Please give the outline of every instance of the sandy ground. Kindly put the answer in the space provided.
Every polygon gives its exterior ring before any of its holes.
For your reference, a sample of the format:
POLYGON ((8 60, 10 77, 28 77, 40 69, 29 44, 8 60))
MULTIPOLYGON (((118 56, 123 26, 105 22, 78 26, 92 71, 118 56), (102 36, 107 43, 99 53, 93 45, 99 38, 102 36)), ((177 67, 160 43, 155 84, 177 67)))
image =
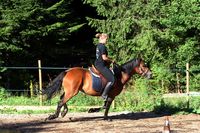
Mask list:
MULTIPOLYGON (((4 133, 161 133, 163 129, 165 118, 165 116, 147 112, 137 113, 126 112, 114 113, 109 112, 109 115, 112 120, 108 121, 103 120, 103 112, 98 113, 69 113, 63 118, 60 117, 54 120, 48 121, 43 120, 48 116, 47 114, 33 115, 32 114, 28 115, 19 115, 11 114, 13 115, 4 114, 0 114, 0 132, 4 133), (10 131, 8 132, 8 128, 10 131)), ((173 133, 200 133, 200 115, 192 114, 187 115, 174 115, 169 117, 170 123, 170 127, 173 133)))

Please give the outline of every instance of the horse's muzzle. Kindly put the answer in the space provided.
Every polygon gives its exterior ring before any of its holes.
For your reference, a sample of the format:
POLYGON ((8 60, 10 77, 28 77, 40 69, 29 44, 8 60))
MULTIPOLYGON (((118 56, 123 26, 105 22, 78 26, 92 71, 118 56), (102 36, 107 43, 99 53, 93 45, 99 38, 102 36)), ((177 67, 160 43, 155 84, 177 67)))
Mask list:
POLYGON ((153 72, 149 71, 145 74, 145 77, 148 79, 152 79, 153 78, 152 73, 153 72))

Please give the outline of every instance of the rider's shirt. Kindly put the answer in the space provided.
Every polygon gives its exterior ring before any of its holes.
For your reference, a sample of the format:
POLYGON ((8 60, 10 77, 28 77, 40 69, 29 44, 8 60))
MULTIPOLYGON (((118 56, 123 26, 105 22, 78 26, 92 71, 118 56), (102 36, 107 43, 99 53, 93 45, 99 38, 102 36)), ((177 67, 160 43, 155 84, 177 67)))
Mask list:
POLYGON ((108 55, 107 49, 105 45, 100 43, 99 43, 96 48, 96 55, 95 66, 105 66, 106 64, 107 63, 103 60, 102 56, 103 54, 108 55))

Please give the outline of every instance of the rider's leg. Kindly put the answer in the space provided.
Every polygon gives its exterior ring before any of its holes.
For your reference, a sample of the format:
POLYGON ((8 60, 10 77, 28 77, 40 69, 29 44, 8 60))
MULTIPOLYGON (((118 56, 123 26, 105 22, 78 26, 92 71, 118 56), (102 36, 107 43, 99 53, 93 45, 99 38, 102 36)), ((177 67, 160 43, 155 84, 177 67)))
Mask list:
POLYGON ((96 66, 96 67, 105 78, 107 79, 108 83, 107 83, 105 88, 104 89, 104 90, 102 94, 102 98, 106 100, 108 96, 108 94, 112 87, 115 81, 115 80, 114 76, 112 72, 108 67, 104 66, 96 66))
POLYGON ((108 83, 106 85, 102 94, 102 98, 106 100, 108 98, 108 94, 112 88, 113 85, 115 80, 114 76, 110 69, 106 68, 104 69, 104 73, 103 73, 105 77, 108 81, 108 83))
POLYGON ((108 97, 108 94, 111 89, 113 85, 113 83, 112 82, 108 82, 106 85, 106 86, 102 94, 102 97, 105 101, 108 97))

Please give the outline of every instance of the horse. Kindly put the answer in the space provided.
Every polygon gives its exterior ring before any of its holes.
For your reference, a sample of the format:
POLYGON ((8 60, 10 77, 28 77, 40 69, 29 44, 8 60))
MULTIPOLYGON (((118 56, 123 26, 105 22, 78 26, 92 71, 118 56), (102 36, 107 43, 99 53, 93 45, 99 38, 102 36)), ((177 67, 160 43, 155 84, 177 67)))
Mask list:
MULTIPOLYGON (((76 96, 79 92, 80 91, 88 95, 93 96, 101 96, 101 92, 95 90, 92 85, 93 80, 92 79, 92 72, 88 69, 80 67, 73 67, 69 69, 60 73, 52 82, 47 88, 42 90, 42 95, 46 94, 47 95, 47 99, 51 99, 56 93, 61 91, 61 88, 63 88, 63 92, 58 103, 55 113, 46 118, 46 120, 51 120, 59 117, 59 113, 63 117, 67 114, 68 110, 67 104, 66 104, 72 97, 76 96), (63 107, 64 107, 63 111, 61 111, 62 106, 63 107)), ((112 89, 109 93, 107 99, 101 109, 105 109, 104 115, 104 119, 108 119, 108 112, 112 102, 115 98, 118 95, 122 92, 123 88, 124 85, 128 82, 132 75, 136 74, 136 73, 140 75, 149 79, 152 77, 152 73, 150 69, 146 64, 143 59, 139 58, 134 59, 130 60, 129 61, 121 65, 122 66, 116 64, 112 65, 115 66, 113 69, 115 76, 116 79, 112 89)))

